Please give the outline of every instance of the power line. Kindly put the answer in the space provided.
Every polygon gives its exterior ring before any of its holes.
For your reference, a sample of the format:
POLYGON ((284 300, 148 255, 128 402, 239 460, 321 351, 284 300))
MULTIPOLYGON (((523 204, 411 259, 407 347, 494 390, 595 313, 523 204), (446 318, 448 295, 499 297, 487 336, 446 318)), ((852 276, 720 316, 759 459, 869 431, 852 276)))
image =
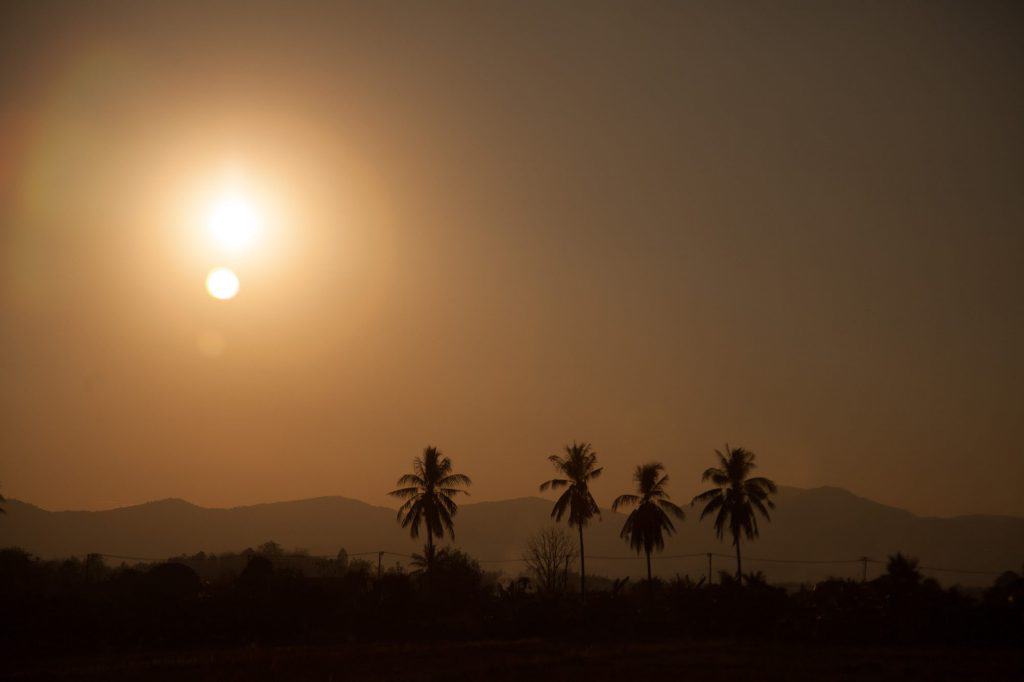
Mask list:
POLYGON ((166 561, 166 559, 158 559, 139 557, 125 556, 108 554, 98 553, 90 553, 90 554, 107 558, 138 561, 143 562, 153 562, 166 561))
MULTIPOLYGON (((659 560, 670 559, 692 558, 697 557, 706 557, 707 553, 693 553, 691 554, 661 555, 655 555, 659 560)), ((608 560, 638 560, 642 557, 640 555, 628 556, 589 556, 585 557, 589 559, 608 560)))
MULTIPOLYGON (((767 562, 778 563, 801 564, 831 564, 854 563, 860 563, 862 559, 813 560, 797 559, 781 559, 750 557, 743 557, 743 561, 767 562)), ((723 558, 734 558, 734 555, 713 553, 713 556, 723 558)))
POLYGON ((944 568, 925 566, 918 566, 919 570, 933 571, 957 573, 967 574, 990 575, 1002 575, 1003 571, 984 571, 949 568, 944 568))
MULTIPOLYGON (((831 559, 827 560, 807 559, 789 559, 758 557, 744 557, 744 561, 789 564, 814 565, 871 563, 883 565, 886 561, 864 557, 852 559, 831 559)), ((965 574, 997 576, 1002 574, 1002 571, 992 571, 946 567, 918 566, 918 570, 965 574)), ((656 558, 663 560, 712 557, 732 559, 734 555, 718 553, 691 553, 689 554, 660 555, 656 558)), ((106 558, 153 563, 167 561, 167 558, 142 557, 99 553, 91 553, 106 558)), ((385 555, 409 559, 416 559, 413 555, 385 550, 351 553, 346 556, 352 557, 376 555, 385 555)), ((638 561, 639 556, 615 556, 587 555, 586 559, 612 561, 638 561)), ((481 559, 476 562, 481 564, 524 563, 528 560, 521 558, 505 558, 503 559, 481 559)), ((324 555, 292 554, 282 558, 303 559, 336 559, 336 556, 324 555)))

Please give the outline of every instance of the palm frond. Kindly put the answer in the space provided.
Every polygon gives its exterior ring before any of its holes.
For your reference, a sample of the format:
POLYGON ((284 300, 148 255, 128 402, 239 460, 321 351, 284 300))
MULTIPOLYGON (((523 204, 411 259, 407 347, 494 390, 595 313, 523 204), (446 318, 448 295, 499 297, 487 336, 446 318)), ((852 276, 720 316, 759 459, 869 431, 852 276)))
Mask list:
POLYGON ((565 486, 569 485, 569 481, 565 479, 553 479, 540 484, 540 491, 543 492, 549 489, 553 490, 557 490, 565 486))
POLYGON ((719 496, 710 498, 710 501, 706 504, 702 510, 699 520, 703 520, 704 517, 724 507, 725 499, 723 496, 719 496))
POLYGON ((747 479, 746 484, 751 486, 763 489, 771 493, 777 493, 778 489, 774 481, 764 477, 756 477, 747 479))
MULTIPOLYGON (((715 518, 714 525, 717 537, 721 539, 723 535, 725 525, 728 520, 729 514, 728 508, 724 504, 719 507, 715 518)), ((701 519, 704 515, 703 513, 701 519)))
POLYGON ((436 481, 436 485, 448 487, 463 486, 468 486, 472 484, 471 478, 463 474, 450 474, 440 478, 436 481))
POLYGON ((463 489, 459 488, 445 488, 436 488, 436 491, 440 494, 448 496, 454 496, 460 494, 470 496, 469 492, 463 489))
POLYGON ((617 497, 612 503, 612 510, 617 511, 620 507, 626 505, 633 506, 638 505, 641 499, 639 496, 631 494, 624 494, 617 497))
POLYGON ((411 497, 419 494, 422 488, 414 487, 407 487, 394 490, 389 492, 388 495, 396 497, 405 498, 411 497))
POLYGON ((685 519, 685 513, 682 508, 668 500, 660 500, 656 503, 661 509, 675 516, 680 519, 685 519))
POLYGON ((402 518, 401 525, 404 528, 409 528, 412 539, 418 537, 423 514, 422 513, 422 506, 417 505, 412 507, 406 515, 402 518))
MULTIPOLYGON (((759 512, 763 515, 766 520, 770 520, 770 513, 766 507, 765 503, 760 500, 755 498, 751 498, 751 505, 759 512)), ((772 504, 769 500, 767 504, 772 504)), ((755 519, 756 524, 756 517, 751 516, 755 519)))
POLYGON ((710 467, 703 472, 702 477, 702 481, 707 481, 711 479, 721 479, 726 477, 727 475, 723 468, 714 467, 710 467))
POLYGON ((400 517, 420 501, 418 497, 413 497, 408 499, 401 505, 397 511, 399 517, 400 517))
POLYGON ((403 486, 412 486, 423 487, 427 484, 421 476, 414 474, 406 474, 397 479, 396 485, 403 486))
POLYGON ((720 488, 712 488, 695 496, 691 502, 691 504, 695 504, 698 502, 703 502, 722 495, 722 492, 720 488))
POLYGON ((570 488, 563 493, 554 504, 551 515, 556 521, 560 521, 569 507, 572 500, 573 490, 570 488))

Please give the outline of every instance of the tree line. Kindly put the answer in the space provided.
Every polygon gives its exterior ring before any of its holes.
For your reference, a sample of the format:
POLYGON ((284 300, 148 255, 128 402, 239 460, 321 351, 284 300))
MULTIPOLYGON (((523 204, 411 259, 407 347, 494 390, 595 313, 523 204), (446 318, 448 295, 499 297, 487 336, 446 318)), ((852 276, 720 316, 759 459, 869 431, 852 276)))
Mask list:
MULTIPOLYGON (((0 655, 50 656, 60 652, 268 643, 320 643, 332 641, 396 641, 561 638, 617 642, 660 637, 717 638, 865 643, 955 643, 978 642, 1024 644, 1024 576, 1008 571, 983 592, 946 588, 923 576, 912 558, 891 556, 885 574, 868 582, 835 578, 789 590, 768 584, 760 574, 745 575, 742 583, 724 571, 713 584, 684 577, 631 584, 627 579, 607 581, 584 602, 561 589, 532 589, 529 581, 482 570, 479 562, 456 548, 437 550, 430 567, 387 566, 382 571, 368 561, 344 556, 299 560, 272 542, 239 554, 183 556, 155 564, 111 567, 95 554, 84 559, 42 560, 14 548, 0 550, 0 655)), ((555 581, 565 575, 553 564, 555 581)))
MULTIPOLYGON (((713 515, 716 535, 721 540, 728 531, 736 554, 735 580, 742 581, 741 537, 752 541, 759 536, 758 516, 770 522, 770 510, 775 506, 771 496, 777 492, 777 485, 768 478, 751 475, 756 466, 754 453, 739 447, 731 449, 727 443, 723 452, 715 449, 718 464, 703 471, 702 481, 713 483, 712 487, 694 497, 691 504, 701 504, 700 520, 713 515)), ((468 476, 454 472, 453 461, 433 446, 427 446, 421 455, 414 459, 412 473, 400 477, 390 495, 404 500, 398 511, 398 521, 416 540, 423 529, 426 534, 424 554, 416 559, 428 573, 436 557, 434 538, 443 539, 446 532, 454 540, 454 518, 458 511, 457 496, 464 494, 472 482, 468 476)), ((675 533, 674 519, 681 521, 685 518, 684 510, 671 501, 666 489, 669 479, 661 462, 638 464, 633 474, 634 492, 620 495, 612 502, 612 510, 631 508, 619 535, 637 552, 646 554, 647 580, 653 580, 651 557, 653 552, 664 550, 666 536, 675 533)), ((598 456, 589 442, 575 442, 565 446, 564 453, 547 457, 559 476, 539 484, 539 491, 562 491, 551 511, 552 518, 577 529, 580 570, 580 593, 585 599, 586 583, 584 529, 595 516, 600 517, 600 508, 590 490, 590 483, 600 477, 604 470, 598 463, 598 456)))

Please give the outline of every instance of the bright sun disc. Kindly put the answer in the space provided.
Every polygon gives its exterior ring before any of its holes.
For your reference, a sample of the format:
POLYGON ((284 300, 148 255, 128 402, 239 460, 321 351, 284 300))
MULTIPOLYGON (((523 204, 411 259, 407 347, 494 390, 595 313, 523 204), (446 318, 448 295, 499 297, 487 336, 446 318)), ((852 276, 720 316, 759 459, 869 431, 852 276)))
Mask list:
POLYGON ((217 243, 224 249, 235 252, 242 250, 250 244, 256 236, 261 226, 261 218, 254 206, 245 198, 239 195, 230 194, 222 197, 213 205, 207 224, 208 230, 217 243))
POLYGON ((227 300, 233 298, 238 292, 240 284, 237 276, 232 270, 222 267, 218 267, 210 271, 206 279, 206 289, 211 296, 219 300, 227 300))

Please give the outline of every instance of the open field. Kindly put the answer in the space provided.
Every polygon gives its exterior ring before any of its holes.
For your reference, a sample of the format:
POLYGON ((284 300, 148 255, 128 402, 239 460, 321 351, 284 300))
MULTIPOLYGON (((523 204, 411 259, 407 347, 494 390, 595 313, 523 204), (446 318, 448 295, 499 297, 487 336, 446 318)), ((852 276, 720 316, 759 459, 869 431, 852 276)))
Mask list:
POLYGON ((786 680, 836 679, 841 680, 1020 680, 1024 674, 1024 650, 1002 647, 892 647, 802 646, 796 644, 713 641, 663 641, 625 644, 525 640, 506 642, 403 644, 345 644, 316 646, 254 647, 116 656, 77 657, 50 661, 9 661, 0 679, 25 680, 62 679, 77 680, 144 679, 169 680, 344 680, 349 679, 408 680, 624 680, 660 676, 689 680, 730 680, 737 679, 786 680))

